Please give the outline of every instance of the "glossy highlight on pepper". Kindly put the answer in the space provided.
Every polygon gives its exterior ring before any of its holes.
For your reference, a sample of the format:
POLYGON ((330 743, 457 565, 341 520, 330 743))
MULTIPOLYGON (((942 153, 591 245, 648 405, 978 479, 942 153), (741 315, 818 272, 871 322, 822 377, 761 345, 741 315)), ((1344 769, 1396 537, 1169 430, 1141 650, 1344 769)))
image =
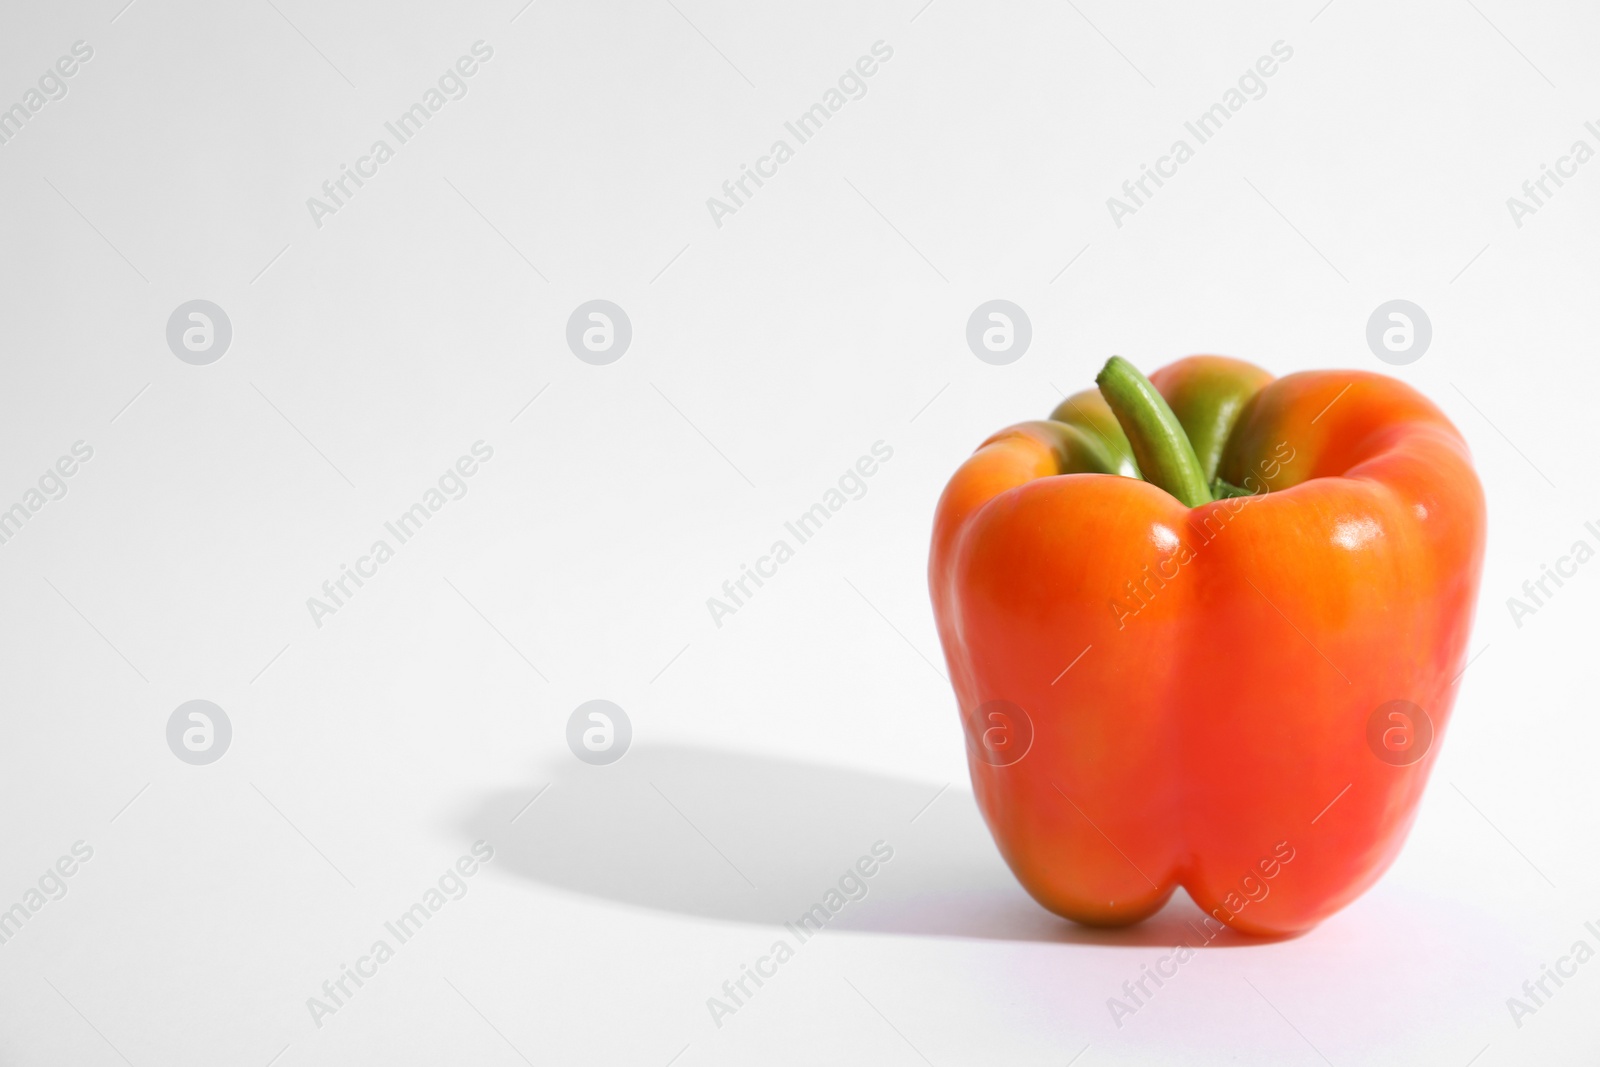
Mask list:
POLYGON ((1280 936, 1306 930, 1358 897, 1398 855, 1446 730, 1464 666, 1485 548, 1485 501, 1463 438, 1439 409, 1404 382, 1364 371, 1317 371, 1274 378, 1259 367, 1219 356, 1192 356, 1145 377, 1115 356, 1092 388, 1065 399, 1047 419, 1018 424, 989 437, 952 477, 937 507, 928 575, 934 610, 968 740, 969 769, 980 808, 1001 853, 1025 889, 1050 911, 1089 925, 1127 925, 1155 913, 1180 885, 1208 915, 1245 933, 1280 936), (1398 760, 1371 747, 1369 725, 1384 707, 1416 708, 1426 721, 1425 748, 1398 760), (1026 752, 1000 759, 1009 731, 1027 730, 1026 752))

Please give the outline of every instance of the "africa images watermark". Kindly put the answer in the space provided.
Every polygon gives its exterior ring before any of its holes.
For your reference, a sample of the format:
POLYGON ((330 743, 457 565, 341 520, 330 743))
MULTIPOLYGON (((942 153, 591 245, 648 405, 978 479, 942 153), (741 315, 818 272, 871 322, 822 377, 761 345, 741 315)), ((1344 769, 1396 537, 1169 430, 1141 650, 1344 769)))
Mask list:
POLYGON ((36 486, 26 489, 18 502, 0 512, 0 544, 9 543, 19 532, 32 515, 38 513, 47 503, 64 498, 68 492, 68 480, 78 471, 80 464, 88 462, 94 455, 94 449, 81 439, 71 445, 70 455, 62 455, 40 475, 36 486))
POLYGON ((1106 202, 1111 220, 1119 230, 1123 225, 1123 217, 1135 214, 1168 180, 1177 175, 1179 166, 1194 158, 1197 146, 1206 143, 1222 130, 1224 125, 1250 101, 1262 99, 1268 91, 1267 79, 1277 74, 1280 63, 1287 63, 1294 55, 1293 48, 1280 39, 1272 44, 1269 55, 1263 55, 1237 79, 1237 85, 1226 90, 1219 102, 1212 105, 1193 120, 1184 122, 1185 129, 1196 141, 1195 147, 1182 137, 1174 141, 1167 154, 1158 157, 1153 166, 1141 163, 1141 174, 1136 178, 1124 181, 1122 191, 1127 200, 1112 195, 1106 202))
POLYGON ((420 899, 392 921, 384 922, 384 929, 394 940, 393 946, 384 936, 375 940, 366 954, 356 958, 353 969, 341 962, 337 976, 322 983, 321 996, 309 996, 305 1002, 312 1021, 319 1030, 323 1026, 325 1017, 337 1014, 369 980, 377 976, 379 967, 394 957, 397 947, 410 941, 431 917, 441 911, 448 902, 462 899, 468 892, 468 880, 477 873, 481 865, 490 862, 494 856, 494 848, 481 838, 471 845, 469 854, 462 855, 422 893, 420 899))
POLYGON ((86 41, 80 40, 72 44, 69 55, 61 56, 38 77, 36 87, 27 88, 18 102, 0 111, 0 146, 7 144, 21 132, 25 125, 50 102, 63 99, 69 92, 67 81, 77 73, 81 64, 86 63, 94 56, 94 50, 86 41))
MULTIPOLYGON (((866 494, 869 480, 893 455, 893 448, 881 439, 872 444, 869 455, 863 455, 837 479, 837 486, 827 489, 820 500, 783 527, 798 545, 803 545, 816 535, 827 521, 851 500, 858 500, 866 494)), ((768 554, 758 557, 753 568, 741 563, 741 574, 736 578, 723 581, 722 590, 726 600, 714 595, 707 599, 706 605, 715 626, 720 630, 723 617, 734 614, 770 579, 777 575, 779 566, 794 557, 795 549, 787 539, 779 538, 770 546, 768 554)))
POLYGON ((861 56, 839 76, 836 87, 827 88, 819 102, 813 104, 793 121, 786 121, 783 126, 796 143, 794 147, 784 138, 775 139, 766 153, 755 160, 754 165, 741 164, 739 175, 723 182, 721 191, 726 200, 715 196, 707 198, 706 205, 716 227, 721 229, 724 216, 733 215, 770 179, 777 175, 779 167, 795 157, 796 146, 806 144, 850 100, 860 100, 868 91, 867 79, 878 73, 880 63, 887 63, 894 55, 894 49, 881 39, 872 44, 869 55, 861 56), (752 181, 756 189, 749 188, 752 181))
POLYGON ((77 873, 79 866, 93 857, 94 849, 84 841, 79 839, 70 846, 70 855, 61 855, 37 880, 37 888, 31 886, 23 893, 20 901, 0 913, 0 944, 6 944, 19 933, 24 925, 48 903, 64 898, 68 892, 67 879, 77 873))
MULTIPOLYGON (((1557 558, 1553 569, 1549 564, 1541 563, 1541 573, 1538 578, 1525 580, 1520 588, 1526 600, 1514 596, 1507 598, 1506 605, 1516 628, 1521 630, 1524 617, 1536 614, 1565 584, 1563 580, 1577 577, 1579 567, 1586 563, 1596 555, 1596 548, 1583 538, 1579 538, 1572 545, 1568 553, 1557 558)), ((1600 545, 1600 526, 1592 521, 1585 523, 1585 530, 1600 545)))
POLYGON ((409 542, 432 516, 442 510, 449 501, 462 499, 468 492, 468 480, 479 471, 481 463, 486 463, 495 455, 492 447, 480 439, 472 444, 469 455, 462 455, 423 493, 419 502, 413 504, 393 520, 384 523, 384 529, 395 539, 394 547, 384 538, 375 539, 366 553, 356 559, 354 566, 342 563, 340 575, 322 583, 322 597, 308 596, 306 603, 312 621, 319 630, 325 616, 337 614, 366 582, 377 575, 380 567, 394 557, 397 547, 409 542))
POLYGON ((480 39, 470 46, 470 54, 462 55, 438 77, 436 86, 430 86, 422 95, 420 102, 413 104, 394 120, 383 124, 395 141, 394 147, 384 138, 375 139, 367 153, 357 158, 353 167, 341 163, 339 175, 322 183, 324 199, 314 196, 307 198, 306 205, 316 229, 322 228, 324 216, 337 214, 366 182, 377 175, 380 167, 395 156, 397 148, 405 144, 418 134, 426 123, 450 101, 464 98, 468 92, 468 80, 495 55, 492 47, 480 39))
POLYGON ((1220 904, 1202 919, 1200 927, 1189 926, 1199 935, 1199 944, 1181 943, 1156 960, 1153 968, 1148 964, 1141 965, 1139 978, 1126 980, 1122 985, 1122 996, 1107 997, 1107 1008, 1117 1028, 1122 1029, 1126 1018, 1134 1015, 1153 998, 1154 992, 1147 983, 1153 982, 1157 991, 1178 974, 1180 966, 1195 957, 1199 948, 1211 942, 1248 904, 1263 902, 1270 894, 1269 881, 1277 876, 1296 856, 1296 850, 1286 840, 1275 844, 1272 854, 1262 859, 1239 880, 1238 888, 1227 893, 1220 904))
MULTIPOLYGON (((1526 199, 1513 196, 1507 198, 1506 206, 1516 228, 1522 228, 1526 217, 1537 213, 1565 183, 1564 179, 1571 179, 1577 175, 1579 167, 1595 157, 1596 151, 1587 140, 1575 139, 1567 153, 1557 158, 1553 168, 1548 164, 1541 163, 1541 172, 1538 177, 1524 181, 1520 190, 1526 199)), ((1584 129, 1600 143, 1600 127, 1593 121, 1586 121, 1584 129)))
MULTIPOLYGON (((1595 957, 1596 951, 1587 940, 1581 938, 1573 943, 1569 953, 1557 958, 1553 967, 1540 963, 1540 977, 1524 981, 1521 988, 1522 998, 1516 996, 1508 997, 1506 1004, 1517 1030, 1523 1027, 1525 1017, 1535 1015, 1565 985, 1565 980, 1576 977, 1579 967, 1595 957), (1551 982, 1555 987, 1554 991, 1550 988, 1551 982)), ((1600 928, 1594 921, 1586 921, 1584 925, 1586 932, 1600 941, 1600 928)))
POLYGON ((1188 531, 1199 538, 1193 546, 1166 527, 1156 527, 1165 537, 1157 546, 1169 554, 1157 562, 1153 571, 1150 564, 1143 565, 1143 577, 1137 585, 1132 579, 1124 582, 1128 598, 1136 607, 1113 599, 1108 603, 1121 631, 1126 628, 1127 620, 1136 616, 1147 607, 1167 584, 1180 576, 1183 567, 1198 557, 1198 553, 1225 530, 1227 522, 1244 510, 1251 502, 1270 491, 1270 483, 1282 473, 1283 466, 1293 461, 1298 452, 1286 442, 1280 442, 1270 458, 1258 461, 1259 478, 1253 473, 1245 476, 1242 488, 1248 491, 1247 495, 1224 498, 1216 502, 1221 506, 1211 509, 1198 528, 1191 523, 1188 531))
POLYGON ((806 943, 849 904, 863 900, 869 892, 868 881, 878 873, 881 865, 892 860, 895 850, 882 839, 871 845, 870 855, 863 855, 839 877, 835 886, 830 886, 819 902, 814 904, 797 919, 783 924, 796 941, 792 946, 787 938, 780 937, 771 945, 767 954, 757 957, 753 966, 741 964, 739 976, 722 983, 722 997, 712 996, 705 1001, 712 1021, 719 1030, 724 1018, 737 1013, 767 981, 777 975, 779 966, 793 958, 799 945, 806 943))

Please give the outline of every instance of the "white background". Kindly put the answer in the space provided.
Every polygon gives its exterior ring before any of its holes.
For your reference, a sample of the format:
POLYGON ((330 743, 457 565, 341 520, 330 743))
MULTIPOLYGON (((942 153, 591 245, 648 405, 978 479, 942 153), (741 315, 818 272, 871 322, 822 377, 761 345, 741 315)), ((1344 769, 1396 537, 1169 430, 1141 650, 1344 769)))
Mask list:
POLYGON ((1572 1064, 1594 1062, 1600 963, 1589 963, 1519 1029, 1505 1003, 1600 920, 1594 654, 1597 563, 1517 627, 1505 602, 1600 520, 1594 437, 1598 162, 1516 227, 1504 203, 1600 118, 1594 11, 1579 4, 1460 0, 1152 6, 954 1, 759 5, 691 1, 319 5, 298 0, 11 3, 0 14, 0 107, 16 101, 79 39, 95 54, 0 152, 0 508, 16 502, 79 439, 94 456, 0 551, 1 908, 16 902, 76 840, 94 855, 0 952, 0 1061, 6 1064, 927 1063, 1572 1064), (1355 366, 1397 374, 1438 402, 1470 439, 1490 503, 1490 539, 1471 667, 1409 845, 1374 890, 1303 938, 1271 945, 1219 938, 1119 1029, 1106 1003, 1180 937, 1187 900, 1131 931, 1095 934, 1047 915, 1015 885, 977 817, 925 587, 931 509, 949 473, 992 430, 1046 412, 1118 351, 1148 370, 1197 350, 1237 355, 1273 370, 1355 366), (878 839, 896 851, 869 889, 719 1028, 705 1005, 878 839), (737 614, 714 626, 705 604, 880 439, 894 459, 737 614), (335 615, 315 625, 305 604, 479 439, 494 459, 335 615), (1294 56, 1147 206, 1115 227, 1104 204, 1281 39, 1294 56), (336 214, 315 225, 305 204, 480 38, 494 58, 336 214), (480 838, 496 858, 320 1028, 306 1004, 480 838), (720 229, 704 204, 881 39, 894 58, 720 229), (999 296, 1027 309, 1035 340, 1012 366, 982 364, 963 339, 972 308, 999 296), (633 748, 609 768, 580 764, 564 741, 568 715, 594 697, 627 709, 633 748), (1365 347, 1367 316, 1394 297, 1426 309, 1435 339, 1417 363, 1389 369, 1365 347), (563 340, 568 314, 594 297, 626 308, 635 338, 612 366, 580 363, 563 340), (235 336, 220 362, 191 367, 166 347, 167 316, 195 297, 225 308, 235 336), (219 763, 190 767, 166 747, 167 717, 196 697, 225 708, 235 736, 219 763))

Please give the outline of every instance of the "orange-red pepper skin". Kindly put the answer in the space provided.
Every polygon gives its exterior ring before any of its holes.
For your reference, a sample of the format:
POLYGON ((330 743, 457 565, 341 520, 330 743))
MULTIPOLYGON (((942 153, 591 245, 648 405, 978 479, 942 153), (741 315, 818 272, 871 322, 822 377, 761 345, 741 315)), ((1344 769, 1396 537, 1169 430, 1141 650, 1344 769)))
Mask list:
POLYGON ((1013 427, 990 438, 953 476, 936 509, 929 582, 940 635, 968 737, 968 761, 977 801, 1001 853, 1025 889, 1047 909, 1080 922, 1106 926, 1135 922, 1157 911, 1180 884, 1206 913, 1247 934, 1282 935, 1306 930, 1352 901, 1384 873, 1403 843, 1446 728, 1465 661, 1485 545, 1485 503, 1464 440, 1440 410, 1405 383, 1363 371, 1309 372, 1275 379, 1246 364, 1200 356, 1180 361, 1150 377, 1182 421, 1185 407, 1216 413, 1183 391, 1231 366, 1248 383, 1215 473, 1258 494, 1189 507, 1078 446, 1085 429, 1047 420, 1013 427), (1416 763, 1395 766, 1368 746, 1369 718, 1393 699, 1413 702, 1432 720, 1432 745, 1416 763), (997 760, 978 733, 987 726, 1028 747, 997 760), (1027 722, 977 718, 995 700, 1021 707, 1027 722))

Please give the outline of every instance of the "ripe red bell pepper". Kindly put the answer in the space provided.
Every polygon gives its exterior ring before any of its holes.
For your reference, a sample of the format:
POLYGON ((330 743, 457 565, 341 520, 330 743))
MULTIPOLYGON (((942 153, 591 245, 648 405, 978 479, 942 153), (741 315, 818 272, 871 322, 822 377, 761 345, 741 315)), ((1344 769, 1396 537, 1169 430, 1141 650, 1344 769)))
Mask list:
POLYGON ((1022 423, 991 436, 952 478, 937 507, 929 569, 933 607, 968 741, 969 767, 978 803, 1001 853, 1027 892, 1052 912, 1095 926, 1133 923, 1159 910, 1179 884, 1210 917, 1251 934, 1302 932, 1350 902, 1378 878, 1397 855, 1415 814, 1463 673, 1485 542, 1485 502, 1463 438, 1440 410, 1405 383, 1355 370, 1300 373, 1275 380, 1262 369, 1224 357, 1194 356, 1145 377, 1115 356, 1090 390, 1064 400, 1048 420, 1022 423))

